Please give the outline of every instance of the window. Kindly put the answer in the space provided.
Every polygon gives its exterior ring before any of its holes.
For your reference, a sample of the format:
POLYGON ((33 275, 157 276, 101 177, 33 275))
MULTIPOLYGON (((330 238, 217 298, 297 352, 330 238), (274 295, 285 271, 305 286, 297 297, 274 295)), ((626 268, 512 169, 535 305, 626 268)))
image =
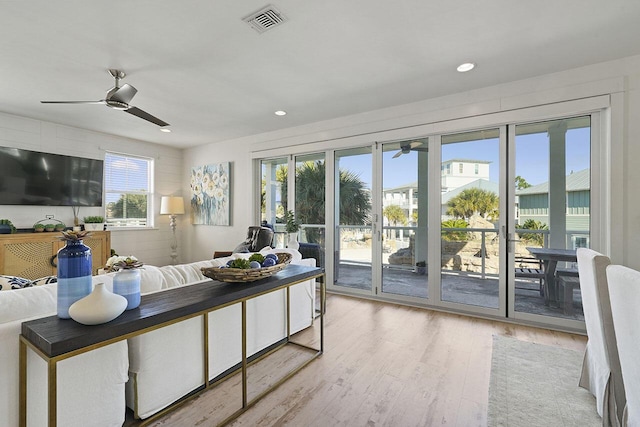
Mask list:
POLYGON ((459 163, 459 173, 462 174, 464 169, 463 163, 459 163))
POLYGON ((153 167, 153 159, 106 152, 105 159, 105 186, 106 220, 110 227, 153 227, 151 203, 152 198, 153 167))
POLYGON ((478 175, 479 173, 479 165, 477 164, 473 165, 475 166, 475 174, 478 175))

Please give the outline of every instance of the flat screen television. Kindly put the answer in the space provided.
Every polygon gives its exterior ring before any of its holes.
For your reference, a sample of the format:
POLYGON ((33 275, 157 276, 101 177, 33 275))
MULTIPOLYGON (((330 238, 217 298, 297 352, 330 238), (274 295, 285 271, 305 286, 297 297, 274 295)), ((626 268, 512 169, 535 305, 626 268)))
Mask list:
POLYGON ((103 160, 83 158, 4 147, 0 147, 0 205, 32 205, 55 206, 102 206, 103 178, 103 160))

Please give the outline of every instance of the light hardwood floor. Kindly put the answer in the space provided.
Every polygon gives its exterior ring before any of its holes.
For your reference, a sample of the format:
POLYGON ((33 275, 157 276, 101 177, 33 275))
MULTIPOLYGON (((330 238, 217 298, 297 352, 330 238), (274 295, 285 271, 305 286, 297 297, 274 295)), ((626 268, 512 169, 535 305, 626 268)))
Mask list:
MULTIPOLYGON (((487 422, 487 409, 493 334, 505 335, 528 341, 583 351, 587 337, 415 308, 328 294, 325 322, 325 353, 229 425, 234 426, 438 426, 485 426, 487 422)), ((237 409, 240 394, 239 381, 235 376, 217 388, 200 395, 173 412, 151 424, 155 426, 213 426, 237 409)), ((266 359, 249 372, 250 389, 255 390, 269 381, 292 359, 304 357, 304 352, 286 350, 266 359)))

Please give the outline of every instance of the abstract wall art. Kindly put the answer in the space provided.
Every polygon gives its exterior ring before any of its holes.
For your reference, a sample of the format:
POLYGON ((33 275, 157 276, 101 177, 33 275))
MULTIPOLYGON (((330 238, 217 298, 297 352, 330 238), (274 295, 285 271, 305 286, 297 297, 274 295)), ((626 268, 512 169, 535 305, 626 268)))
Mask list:
POLYGON ((205 165, 192 168, 191 179, 191 202, 192 224, 213 225, 230 225, 230 162, 205 165))

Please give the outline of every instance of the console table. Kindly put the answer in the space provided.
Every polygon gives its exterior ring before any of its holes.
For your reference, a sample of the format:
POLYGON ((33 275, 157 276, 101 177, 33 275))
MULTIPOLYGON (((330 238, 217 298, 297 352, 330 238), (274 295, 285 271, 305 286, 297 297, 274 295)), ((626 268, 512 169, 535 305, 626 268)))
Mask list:
MULTIPOLYGON (((31 349, 47 362, 49 382, 48 387, 48 399, 49 427, 55 427, 57 422, 56 409, 57 390, 56 371, 57 362, 95 349, 197 316, 203 316, 206 324, 208 313, 236 303, 241 303, 242 317, 242 360, 240 369, 242 377, 242 407, 221 423, 227 423, 244 412, 255 403, 323 353, 324 347, 324 320, 326 289, 323 269, 297 265, 288 265, 285 269, 268 278, 244 284, 212 281, 169 289, 164 291, 142 296, 139 308, 127 311, 112 321, 102 325, 86 326, 71 320, 64 320, 54 316, 23 322, 20 340, 20 426, 26 426, 27 403, 27 350, 31 349), (290 371, 284 378, 249 402, 247 395, 247 367, 259 359, 248 361, 246 339, 246 300, 286 288, 286 303, 287 337, 281 345, 293 344, 314 351, 312 357, 290 371), (319 349, 291 341, 289 322, 290 316, 290 287, 311 279, 320 279, 320 309, 319 314, 320 332, 319 349)), ((206 363, 201 392, 212 386, 209 380, 208 367, 206 363)), ((205 361, 208 353, 208 346, 205 327, 205 361)))

